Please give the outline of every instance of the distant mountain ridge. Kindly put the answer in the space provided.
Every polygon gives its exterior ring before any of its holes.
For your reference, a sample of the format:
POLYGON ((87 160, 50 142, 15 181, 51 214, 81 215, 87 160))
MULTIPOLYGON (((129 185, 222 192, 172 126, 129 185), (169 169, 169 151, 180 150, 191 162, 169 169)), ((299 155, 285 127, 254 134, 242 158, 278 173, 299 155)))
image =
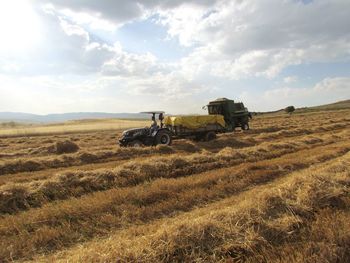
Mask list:
MULTIPOLYGON (((296 108, 295 112, 297 113, 301 113, 314 112, 320 111, 335 110, 350 109, 350 100, 342 100, 344 101, 340 101, 333 103, 332 103, 316 106, 304 107, 296 108)), ((274 111, 262 112, 254 112, 257 114, 281 114, 285 113, 285 108, 281 109, 279 109, 274 111)), ((288 104, 286 107, 289 106, 288 104)))
POLYGON ((346 109, 350 108, 350 99, 348 100, 338 101, 338 102, 322 105, 318 106, 310 107, 307 108, 310 109, 317 110, 317 109, 321 110, 325 110, 330 109, 328 110, 341 109, 346 109))
POLYGON ((93 119, 115 118, 120 119, 149 119, 149 114, 133 113, 115 113, 93 112, 81 112, 71 113, 53 114, 41 115, 25 113, 15 112, 0 112, 0 122, 14 121, 15 122, 43 123, 54 122, 63 122, 72 120, 93 119))
MULTIPOLYGON (((40 123, 62 122, 74 120, 91 119, 115 118, 117 119, 148 119, 151 117, 147 114, 137 113, 116 113, 94 112, 81 112, 69 113, 55 114, 41 115, 25 113, 15 112, 0 112, 0 122, 8 122, 12 121, 17 122, 40 123)), ((318 106, 297 108, 295 112, 304 112, 325 110, 329 110, 350 109, 350 100, 344 100, 333 103, 318 106)), ((275 113, 284 112, 284 109, 274 111, 266 112, 260 112, 257 114, 275 113)))

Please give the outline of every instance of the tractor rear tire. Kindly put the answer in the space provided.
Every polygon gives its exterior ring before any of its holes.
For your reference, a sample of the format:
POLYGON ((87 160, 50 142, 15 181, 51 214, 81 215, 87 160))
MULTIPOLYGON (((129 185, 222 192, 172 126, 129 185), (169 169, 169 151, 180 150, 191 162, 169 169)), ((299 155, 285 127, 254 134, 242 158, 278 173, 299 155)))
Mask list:
POLYGON ((156 145, 169 145, 167 146, 171 145, 172 141, 172 137, 170 133, 166 131, 162 130, 164 131, 159 131, 157 135, 156 136, 155 141, 156 139, 156 145))
POLYGON ((128 143, 127 145, 128 147, 132 147, 139 148, 143 146, 143 143, 139 140, 135 140, 133 141, 128 143))
POLYGON ((213 131, 209 131, 211 132, 207 132, 205 135, 205 141, 211 141, 215 139, 217 138, 215 137, 217 137, 215 132, 213 131))

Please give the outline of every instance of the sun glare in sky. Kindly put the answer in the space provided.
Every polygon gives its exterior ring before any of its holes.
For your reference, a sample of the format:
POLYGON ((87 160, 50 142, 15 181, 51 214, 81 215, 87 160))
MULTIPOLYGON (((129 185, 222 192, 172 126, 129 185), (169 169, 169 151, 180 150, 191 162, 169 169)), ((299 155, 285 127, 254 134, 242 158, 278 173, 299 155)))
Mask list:
POLYGON ((203 113, 201 107, 217 97, 225 97, 243 102, 251 111, 270 111, 284 108, 290 105, 301 107, 325 104, 350 99, 350 0, 243 0, 215 0, 209 1, 187 0, 148 1, 140 0, 0 0, 0 112, 25 112, 42 114, 62 112, 137 112, 154 108, 175 114, 203 113))
POLYGON ((0 34, 1 38, 0 45, 0 50, 10 52, 17 51, 24 51, 34 47, 40 40, 40 23, 39 19, 31 5, 26 1, 14 0, 9 1, 0 1, 0 34))

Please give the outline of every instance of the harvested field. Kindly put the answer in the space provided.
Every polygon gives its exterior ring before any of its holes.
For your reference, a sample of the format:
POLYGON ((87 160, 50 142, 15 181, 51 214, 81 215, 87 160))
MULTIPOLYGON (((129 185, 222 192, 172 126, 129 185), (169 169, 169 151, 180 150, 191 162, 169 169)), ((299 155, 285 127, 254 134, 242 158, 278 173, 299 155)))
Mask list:
POLYGON ((62 123, 49 124, 45 124, 15 125, 15 127, 8 127, 7 128, 5 124, 0 130, 0 138, 9 137, 34 136, 50 135, 65 134, 78 134, 82 132, 89 132, 109 130, 119 130, 139 126, 143 126, 148 124, 148 121, 144 120, 122 119, 94 119, 92 120, 79 120, 69 121, 62 123))
POLYGON ((251 130, 218 135, 218 140, 207 142, 196 142, 189 140, 178 140, 170 147, 119 148, 115 143, 121 131, 101 130, 76 131, 72 133, 53 132, 26 136, 1 133, 0 144, 0 262, 24 261, 43 262, 350 262, 350 124, 349 109, 340 111, 316 112, 290 115, 258 116, 251 123, 251 130))

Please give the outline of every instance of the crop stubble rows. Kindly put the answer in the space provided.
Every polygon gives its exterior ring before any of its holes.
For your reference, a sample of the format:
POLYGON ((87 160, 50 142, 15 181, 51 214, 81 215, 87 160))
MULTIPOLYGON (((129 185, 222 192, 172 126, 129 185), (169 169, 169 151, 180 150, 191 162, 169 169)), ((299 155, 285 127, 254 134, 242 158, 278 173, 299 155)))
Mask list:
MULTIPOLYGON (((307 125, 302 125, 299 116, 289 122, 287 118, 274 119, 276 127, 279 121, 283 130, 270 128, 270 119, 260 119, 256 121, 257 128, 247 133, 221 136, 217 144, 179 142, 172 150, 166 147, 153 149, 126 150, 118 150, 122 161, 117 168, 93 169, 84 172, 84 166, 79 169, 66 170, 55 175, 38 177, 35 181, 25 180, 19 183, 5 182, 0 189, 0 233, 1 237, 0 259, 6 261, 32 258, 42 253, 49 254, 58 251, 63 251, 83 242, 94 244, 94 239, 116 235, 121 231, 126 232, 137 224, 147 226, 161 220, 179 215, 184 212, 224 199, 230 198, 244 191, 249 191, 259 185, 263 185, 277 178, 283 178, 298 170, 302 171, 317 164, 346 155, 350 148, 350 133, 348 129, 349 120, 339 116, 339 122, 314 114, 307 125), (137 156, 140 160, 136 162, 127 160, 137 156), (157 156, 162 152, 167 154, 161 157, 157 156), (234 149, 235 144, 242 149, 234 149), (264 133, 258 133, 259 128, 264 133), (225 144, 232 146, 224 148, 225 144)), ((136 253, 125 255, 112 255, 104 259, 112 261, 113 256, 117 256, 124 260, 138 259, 136 253)), ((163 250, 162 256, 150 259, 154 260, 171 261, 163 250)), ((22 174, 11 174, 8 178, 16 178, 22 174)), ((101 166, 109 158, 101 158, 101 166)), ((148 260, 140 256, 139 260, 148 260)), ((171 255, 175 261, 177 255, 171 255)), ((77 164, 72 162, 68 166, 77 164)))

